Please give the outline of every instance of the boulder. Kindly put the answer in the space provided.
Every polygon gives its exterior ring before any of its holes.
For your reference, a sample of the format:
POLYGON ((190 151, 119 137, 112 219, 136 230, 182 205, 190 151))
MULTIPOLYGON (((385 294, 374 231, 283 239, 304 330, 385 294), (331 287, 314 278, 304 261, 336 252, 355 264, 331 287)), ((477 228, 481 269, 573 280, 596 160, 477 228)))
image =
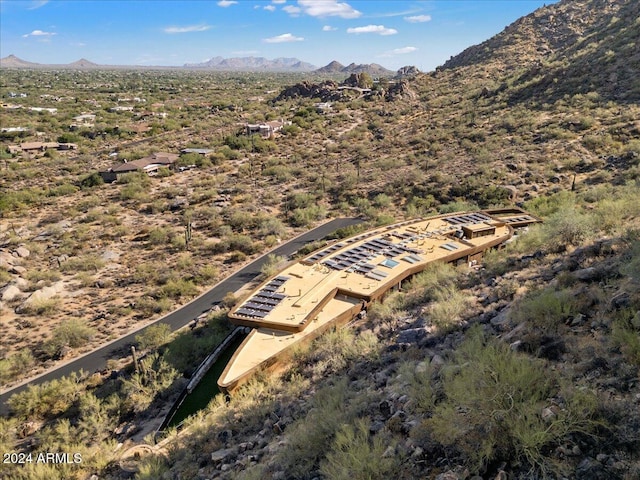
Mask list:
POLYGON ((0 267, 6 268, 8 269, 9 268, 13 265, 15 261, 15 257, 13 257, 10 253, 6 252, 0 252, 0 267))
POLYGON ((235 453, 234 449, 221 449, 211 453, 211 460, 215 463, 220 463, 228 459, 234 455, 235 455, 235 453))
POLYGON ((4 302, 8 302, 20 297, 23 295, 20 289, 15 285, 9 285, 1 290, 2 294, 0 298, 4 302))
POLYGON ((15 274, 19 275, 23 275, 28 270, 24 267, 16 265, 15 265, 9 268, 9 272, 15 274))
POLYGON ((64 283, 61 281, 59 281, 50 286, 39 289, 34 292, 16 309, 16 313, 20 313, 24 311, 29 307, 40 302, 48 300, 54 297, 64 291, 64 283))
POLYGON ((18 256, 22 258, 26 258, 30 256, 30 251, 26 248, 23 246, 19 246, 15 251, 15 252, 18 256))

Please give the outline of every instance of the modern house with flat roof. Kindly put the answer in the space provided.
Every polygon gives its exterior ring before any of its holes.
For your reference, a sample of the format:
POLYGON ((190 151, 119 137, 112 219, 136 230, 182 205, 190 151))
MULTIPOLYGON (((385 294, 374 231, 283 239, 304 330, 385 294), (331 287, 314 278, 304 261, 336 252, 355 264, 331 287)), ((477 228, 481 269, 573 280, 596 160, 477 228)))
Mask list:
POLYGON ((232 308, 228 315, 232 323, 252 329, 231 359, 218 381, 221 390, 228 392, 236 388, 258 371, 275 366, 292 346, 311 340, 330 328, 348 322, 372 302, 379 300, 393 288, 400 287, 403 281, 420 272, 433 262, 464 263, 475 264, 487 249, 501 246, 512 237, 515 228, 537 223, 540 219, 519 209, 511 208, 468 212, 461 212, 408 221, 374 229, 335 243, 313 253, 289 266, 257 287, 247 298, 232 308))

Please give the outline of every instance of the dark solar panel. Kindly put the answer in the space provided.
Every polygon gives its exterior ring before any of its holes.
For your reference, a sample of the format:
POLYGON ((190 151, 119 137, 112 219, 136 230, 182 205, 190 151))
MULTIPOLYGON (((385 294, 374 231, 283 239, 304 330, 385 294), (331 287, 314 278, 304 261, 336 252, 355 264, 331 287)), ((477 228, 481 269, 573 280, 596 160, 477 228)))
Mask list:
POLYGON ((273 309, 274 305, 270 305, 263 303, 259 303, 253 302, 251 301, 244 304, 243 307, 246 308, 255 310, 259 310, 267 312, 271 311, 273 309))

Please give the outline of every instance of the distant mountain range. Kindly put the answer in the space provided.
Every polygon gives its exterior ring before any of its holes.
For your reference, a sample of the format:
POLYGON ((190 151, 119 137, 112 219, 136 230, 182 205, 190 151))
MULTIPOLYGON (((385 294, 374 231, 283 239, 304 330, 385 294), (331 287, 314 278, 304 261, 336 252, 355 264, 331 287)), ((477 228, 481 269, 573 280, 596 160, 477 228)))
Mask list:
POLYGON ((83 58, 77 61, 67 64, 44 64, 31 62, 21 59, 14 55, 10 55, 0 59, 0 68, 27 68, 86 69, 176 69, 251 72, 310 72, 322 74, 349 74, 366 72, 375 77, 384 76, 394 76, 394 72, 374 63, 370 64, 352 64, 345 66, 335 60, 325 66, 320 68, 296 58, 278 58, 271 60, 261 57, 243 57, 227 58, 216 56, 205 62, 199 63, 187 63, 182 66, 162 66, 100 65, 83 58))
POLYGON ((296 71, 303 72, 312 71, 317 68, 313 65, 295 58, 284 58, 282 57, 271 60, 261 57, 245 57, 225 58, 217 56, 205 62, 199 63, 186 63, 183 68, 194 69, 206 69, 226 71, 296 71))

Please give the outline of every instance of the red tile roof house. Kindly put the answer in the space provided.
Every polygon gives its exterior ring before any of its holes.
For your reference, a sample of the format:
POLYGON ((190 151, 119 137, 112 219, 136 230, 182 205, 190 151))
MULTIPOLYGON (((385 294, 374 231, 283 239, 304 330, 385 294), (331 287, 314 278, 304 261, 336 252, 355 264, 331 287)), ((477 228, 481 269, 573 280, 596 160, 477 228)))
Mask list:
POLYGON ((146 157, 136 160, 119 164, 105 171, 99 173, 105 182, 112 182, 117 180, 118 176, 127 173, 138 171, 143 171, 150 176, 156 175, 160 167, 165 167, 172 168, 179 157, 178 154, 162 152, 158 152, 146 157))

